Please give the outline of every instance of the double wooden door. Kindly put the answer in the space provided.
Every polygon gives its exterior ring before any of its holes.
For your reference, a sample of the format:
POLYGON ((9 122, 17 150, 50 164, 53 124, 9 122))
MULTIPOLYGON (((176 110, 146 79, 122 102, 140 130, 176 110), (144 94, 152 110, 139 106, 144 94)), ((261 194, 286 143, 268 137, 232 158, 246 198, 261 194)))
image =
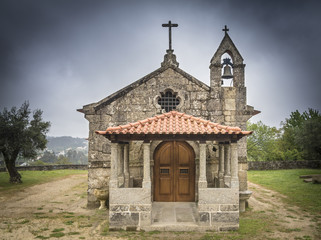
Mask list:
POLYGON ((156 150, 154 157, 154 201, 169 202, 190 202, 195 201, 195 158, 193 149, 185 142, 179 142, 174 141, 170 142, 163 142, 156 150))

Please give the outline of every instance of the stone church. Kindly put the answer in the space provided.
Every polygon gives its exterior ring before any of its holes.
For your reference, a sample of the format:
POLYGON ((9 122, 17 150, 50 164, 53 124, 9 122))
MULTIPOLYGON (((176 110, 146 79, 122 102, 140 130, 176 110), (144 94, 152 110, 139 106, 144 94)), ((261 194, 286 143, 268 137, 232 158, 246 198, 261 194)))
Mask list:
POLYGON ((169 28, 169 47, 159 68, 124 88, 95 103, 89 104, 78 110, 89 121, 88 184, 88 193, 87 206, 90 208, 99 207, 99 202, 94 194, 94 189, 109 189, 109 229, 162 230, 213 230, 218 231, 239 229, 239 211, 245 211, 245 204, 251 193, 247 188, 247 165, 246 136, 252 133, 246 130, 246 121, 259 112, 247 104, 243 59, 230 37, 225 26, 223 39, 210 61, 210 86, 180 69, 171 45, 171 28, 179 25, 170 23, 162 25, 169 28), (232 79, 231 86, 223 85, 227 78, 232 79))

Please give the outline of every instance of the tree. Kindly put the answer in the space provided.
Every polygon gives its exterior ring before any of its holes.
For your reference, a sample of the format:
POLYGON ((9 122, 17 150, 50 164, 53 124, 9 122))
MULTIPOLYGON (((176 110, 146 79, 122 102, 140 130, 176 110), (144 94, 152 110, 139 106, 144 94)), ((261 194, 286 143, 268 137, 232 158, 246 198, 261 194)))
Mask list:
POLYGON ((13 106, 9 112, 5 107, 2 113, 0 111, 0 153, 2 153, 6 167, 9 173, 11 183, 21 183, 21 176, 16 169, 15 165, 16 159, 20 156, 27 158, 33 158, 37 156, 37 150, 41 149, 42 151, 46 146, 47 141, 46 138, 46 134, 48 131, 50 126, 50 122, 46 122, 42 120, 42 111, 38 109, 33 112, 31 120, 30 117, 31 112, 29 108, 29 104, 26 100, 19 109, 13 106))
POLYGON ((53 152, 46 150, 45 150, 43 154, 39 159, 41 161, 45 163, 47 163, 51 164, 56 162, 57 161, 57 157, 53 152))
POLYGON ((310 160, 319 159, 321 156, 320 150, 321 152, 321 116, 319 111, 309 108, 308 111, 304 111, 302 114, 297 110, 291 113, 289 118, 288 118, 282 123, 283 127, 282 128, 283 134, 280 143, 280 149, 285 152, 298 151, 303 158, 310 160))
POLYGON ((2 154, 0 154, 0 167, 3 167, 4 165, 4 160, 2 154))
POLYGON ((300 129, 297 130, 295 141, 301 148, 302 150, 303 157, 308 160, 320 160, 321 158, 321 119, 313 118, 314 119, 309 119, 305 121, 302 125, 300 129))
POLYGON ((253 131, 253 134, 247 137, 247 150, 249 161, 264 161, 279 160, 282 158, 282 154, 278 148, 278 142, 280 131, 275 127, 270 127, 266 125, 260 121, 256 123, 247 122, 247 129, 253 131))
POLYGON ((40 160, 36 160, 36 161, 30 163, 31 166, 42 166, 46 165, 46 163, 40 160))
POLYGON ((69 149, 66 154, 65 156, 74 164, 84 164, 88 163, 88 159, 86 155, 82 152, 77 151, 72 149, 69 149))
POLYGON ((56 162, 57 165, 68 165, 72 164, 68 158, 62 155, 59 155, 59 156, 56 162))

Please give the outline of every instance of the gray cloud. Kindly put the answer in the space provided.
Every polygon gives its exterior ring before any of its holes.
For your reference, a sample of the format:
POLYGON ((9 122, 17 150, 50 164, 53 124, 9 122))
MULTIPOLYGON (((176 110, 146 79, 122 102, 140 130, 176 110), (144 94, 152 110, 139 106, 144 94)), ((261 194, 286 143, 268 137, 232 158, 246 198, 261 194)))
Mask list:
POLYGON ((318 1, 147 1, 124 1, 44 0, 12 1, 2 0, 0 4, 0 71, 0 108, 21 105, 24 100, 29 100, 32 108, 42 108, 46 119, 52 122, 50 135, 69 135, 86 137, 88 133, 87 121, 75 110, 86 104, 97 101, 140 78, 159 67, 168 44, 167 30, 160 26, 169 20, 179 23, 179 27, 173 30, 173 46, 181 68, 209 85, 209 62, 223 37, 222 26, 228 25, 231 37, 241 53, 246 63, 246 83, 248 91, 248 103, 263 112, 252 120, 261 120, 267 124, 279 126, 280 121, 298 108, 301 112, 309 107, 320 109, 321 98, 319 92, 321 88, 320 73, 320 55, 321 30, 319 26, 321 5, 318 1))

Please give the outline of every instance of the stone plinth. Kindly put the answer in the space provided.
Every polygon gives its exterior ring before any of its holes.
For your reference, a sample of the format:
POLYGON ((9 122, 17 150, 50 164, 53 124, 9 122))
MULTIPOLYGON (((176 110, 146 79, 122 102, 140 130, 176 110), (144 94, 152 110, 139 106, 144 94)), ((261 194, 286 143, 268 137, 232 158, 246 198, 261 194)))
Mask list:
POLYGON ((240 198, 239 204, 239 208, 240 212, 245 212, 246 204, 246 202, 250 197, 252 195, 252 191, 241 191, 243 192, 239 192, 239 200, 240 198))
POLYGON ((111 188, 110 191, 111 195, 109 205, 109 228, 115 230, 119 229, 128 230, 139 230, 144 229, 145 226, 151 226, 151 193, 150 189, 142 188, 111 188))
POLYGON ((199 201, 198 205, 199 217, 199 225, 215 231, 237 230, 239 227, 239 198, 238 189, 218 188, 209 188, 205 189, 199 189, 199 201))

